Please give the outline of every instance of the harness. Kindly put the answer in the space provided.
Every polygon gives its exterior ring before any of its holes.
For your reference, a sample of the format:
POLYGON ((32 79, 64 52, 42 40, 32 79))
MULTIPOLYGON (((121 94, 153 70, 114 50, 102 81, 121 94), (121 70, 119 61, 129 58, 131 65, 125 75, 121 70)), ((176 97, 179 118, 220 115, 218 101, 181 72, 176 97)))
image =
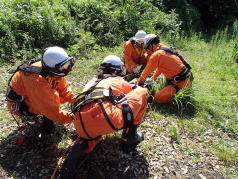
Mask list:
POLYGON ((177 91, 181 89, 176 85, 172 83, 172 81, 176 81, 177 82, 186 80, 187 78, 191 78, 191 80, 193 80, 193 76, 191 70, 192 68, 191 67, 184 59, 180 54, 178 54, 177 50, 173 47, 169 46, 171 47, 163 47, 159 48, 159 50, 163 50, 167 52, 171 53, 179 57, 179 58, 183 63, 185 66, 179 74, 175 75, 169 80, 169 84, 173 85, 177 91))
POLYGON ((43 72, 41 67, 31 66, 31 64, 32 64, 41 60, 42 59, 33 59, 28 61, 27 61, 18 66, 16 70, 15 70, 13 74, 10 78, 8 82, 8 85, 6 95, 6 101, 10 101, 13 102, 12 107, 11 107, 13 112, 19 116, 23 116, 22 115, 26 116, 30 116, 35 115, 28 111, 28 107, 25 103, 25 97, 18 94, 11 88, 10 83, 14 75, 17 71, 21 70, 25 72, 35 73, 41 75, 45 77, 46 76, 43 72))
POLYGON ((112 103, 114 105, 120 105, 122 106, 122 110, 124 122, 124 124, 123 128, 128 128, 131 124, 132 126, 133 118, 133 114, 131 109, 127 102, 127 98, 125 94, 121 93, 120 95, 116 95, 112 93, 112 89, 111 88, 97 87, 96 86, 100 81, 109 77, 115 77, 115 75, 104 75, 103 78, 97 79, 95 83, 91 88, 86 91, 79 94, 78 95, 73 105, 72 106, 72 112, 75 114, 77 112, 79 113, 80 123, 86 136, 91 140, 93 140, 101 136, 97 136, 96 138, 91 137, 88 133, 84 126, 84 125, 80 111, 81 108, 87 104, 92 103, 98 103, 106 120, 110 127, 114 130, 121 130, 114 126, 107 114, 103 104, 104 101, 108 101, 112 103))
POLYGON ((131 42, 138 56, 138 64, 141 65, 141 60, 143 53, 143 49, 141 49, 141 51, 137 48, 136 47, 136 43, 134 39, 135 38, 130 38, 130 42, 131 42))

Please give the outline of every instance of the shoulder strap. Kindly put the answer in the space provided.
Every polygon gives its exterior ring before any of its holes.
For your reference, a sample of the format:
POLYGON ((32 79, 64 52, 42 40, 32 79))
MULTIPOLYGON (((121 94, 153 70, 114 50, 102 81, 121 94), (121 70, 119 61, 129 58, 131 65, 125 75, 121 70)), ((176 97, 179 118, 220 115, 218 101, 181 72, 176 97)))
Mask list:
POLYGON ((33 59, 25 61, 20 65, 19 65, 13 73, 8 82, 8 86, 10 86, 10 82, 12 79, 15 73, 19 70, 20 70, 33 73, 40 74, 41 76, 42 72, 42 68, 40 67, 35 67, 30 65, 41 60, 40 58, 36 58, 34 59, 33 59))
POLYGON ((87 91, 92 90, 97 86, 99 82, 110 77, 117 77, 117 75, 105 74, 99 74, 97 77, 96 81, 94 83, 87 91))
POLYGON ((74 113, 80 110, 80 108, 86 104, 90 103, 91 102, 95 102, 99 100, 109 99, 113 104, 114 102, 114 96, 116 96, 112 93, 112 89, 110 87, 108 88, 101 87, 97 87, 97 84, 101 81, 107 78, 112 77, 116 77, 116 75, 105 74, 107 75, 102 75, 98 77, 94 84, 87 90, 83 92, 78 94, 73 105, 72 104, 72 109, 73 113, 74 113))
POLYGON ((22 64, 19 66, 18 65, 17 71, 20 70, 27 72, 34 73, 41 75, 42 71, 42 67, 31 66, 31 64, 32 64, 41 60, 42 59, 33 59, 28 61, 27 61, 22 64))
POLYGON ((106 99, 109 99, 110 101, 111 90, 110 88, 96 87, 94 89, 90 89, 77 95, 77 96, 73 105, 72 106, 72 112, 75 113, 80 110, 80 108, 89 103, 93 102, 97 102, 102 101, 106 99))
POLYGON ((169 46, 163 46, 165 47, 160 47, 159 50, 163 50, 167 52, 169 52, 173 54, 177 55, 178 53, 176 49, 177 48, 175 48, 171 46, 167 47, 169 46))
POLYGON ((184 64, 189 71, 191 68, 191 66, 185 61, 183 57, 179 54, 178 53, 175 47, 170 46, 168 47, 163 47, 159 48, 159 50, 163 50, 167 52, 171 53, 179 57, 180 59, 184 64))

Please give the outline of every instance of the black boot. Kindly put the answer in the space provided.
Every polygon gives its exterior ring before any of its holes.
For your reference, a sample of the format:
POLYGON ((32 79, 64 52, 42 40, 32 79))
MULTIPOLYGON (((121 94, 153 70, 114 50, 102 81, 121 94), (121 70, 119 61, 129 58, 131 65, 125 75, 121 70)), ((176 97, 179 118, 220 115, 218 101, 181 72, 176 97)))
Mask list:
POLYGON ((83 150, 87 148, 88 144, 87 141, 83 141, 82 144, 80 140, 76 140, 76 141, 72 147, 63 163, 61 168, 57 177, 57 179, 74 179, 76 175, 77 171, 77 168, 80 163, 84 161, 85 157, 83 150))
POLYGON ((122 148, 126 150, 130 148, 133 148, 137 146, 140 142, 144 140, 144 134, 140 132, 137 132, 137 130, 138 126, 136 125, 132 125, 132 126, 128 128, 123 130, 122 137, 122 148))
POLYGON ((53 133, 55 129, 55 126, 53 121, 45 117, 43 117, 43 122, 42 120, 41 128, 40 126, 43 135, 48 135, 53 133))

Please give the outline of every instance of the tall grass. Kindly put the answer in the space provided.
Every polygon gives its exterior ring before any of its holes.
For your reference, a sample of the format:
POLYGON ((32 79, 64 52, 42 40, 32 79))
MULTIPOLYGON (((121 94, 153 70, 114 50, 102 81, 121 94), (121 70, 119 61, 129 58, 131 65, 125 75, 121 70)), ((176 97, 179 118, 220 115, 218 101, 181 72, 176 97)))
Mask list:
POLYGON ((178 49, 191 66, 194 75, 194 79, 192 91, 190 94, 182 91, 178 93, 169 105, 161 106, 159 107, 161 112, 172 110, 179 109, 181 119, 183 119, 183 124, 188 134, 193 136, 196 135, 202 136, 209 129, 213 130, 215 136, 219 135, 216 131, 223 131, 225 136, 227 135, 231 138, 225 140, 221 145, 215 138, 211 142, 210 151, 228 165, 237 164, 237 151, 229 145, 236 143, 238 132, 238 80, 238 64, 234 58, 234 53, 237 52, 237 22, 235 22, 233 26, 218 31, 213 35, 209 37, 205 36, 201 36, 201 34, 193 33, 188 37, 183 34, 174 37, 166 36, 163 38, 168 42, 172 42, 173 45, 177 45, 178 49), (194 116, 186 117, 186 110, 190 111, 195 108, 194 116))

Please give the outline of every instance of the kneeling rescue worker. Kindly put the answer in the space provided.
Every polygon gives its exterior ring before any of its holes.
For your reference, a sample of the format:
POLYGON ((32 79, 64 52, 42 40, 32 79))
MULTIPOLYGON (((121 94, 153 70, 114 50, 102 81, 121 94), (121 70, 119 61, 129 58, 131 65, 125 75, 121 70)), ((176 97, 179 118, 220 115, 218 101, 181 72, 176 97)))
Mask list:
POLYGON ((124 69, 124 65, 120 58, 114 55, 108 55, 103 61, 100 66, 101 72, 98 76, 87 83, 82 93, 78 95, 72 108, 76 118, 74 121, 74 125, 79 136, 80 137, 87 141, 88 145, 84 152, 91 152, 98 143, 101 142, 103 134, 108 134, 118 130, 123 129, 122 140, 122 146, 124 149, 133 148, 144 139, 143 133, 137 132, 137 128, 144 116, 146 110, 147 104, 148 93, 147 89, 136 85, 133 90, 129 83, 121 76, 124 69))
POLYGON ((190 88, 192 85, 192 77, 191 68, 189 64, 184 60, 182 56, 178 54, 174 47, 159 46, 159 38, 154 34, 148 34, 145 38, 145 49, 152 52, 151 56, 149 57, 149 61, 138 80, 138 82, 141 86, 143 84, 145 79, 154 71, 155 71, 152 77, 152 80, 156 81, 156 79, 161 73, 165 76, 168 82, 168 85, 154 95, 154 103, 165 103, 171 100, 172 97, 182 88, 190 88))
POLYGON ((140 71, 137 66, 140 65, 142 65, 142 69, 144 69, 147 63, 146 52, 146 50, 144 50, 144 41, 146 34, 146 32, 142 30, 139 30, 135 35, 135 36, 126 41, 124 45, 124 54, 123 58, 125 65, 126 69, 129 73, 133 75, 138 76, 140 75, 140 71))
POLYGON ((74 102, 75 96, 71 90, 65 78, 72 69, 74 62, 73 58, 66 53, 64 49, 56 46, 47 48, 43 55, 42 59, 34 59, 24 63, 17 68, 15 72, 10 79, 6 95, 7 105, 10 112, 21 117, 26 116, 43 115, 42 132, 43 133, 47 134, 51 133, 54 128, 54 124, 53 121, 63 124, 72 122, 74 115, 71 113, 60 109, 60 104, 67 102, 72 103, 74 102))

